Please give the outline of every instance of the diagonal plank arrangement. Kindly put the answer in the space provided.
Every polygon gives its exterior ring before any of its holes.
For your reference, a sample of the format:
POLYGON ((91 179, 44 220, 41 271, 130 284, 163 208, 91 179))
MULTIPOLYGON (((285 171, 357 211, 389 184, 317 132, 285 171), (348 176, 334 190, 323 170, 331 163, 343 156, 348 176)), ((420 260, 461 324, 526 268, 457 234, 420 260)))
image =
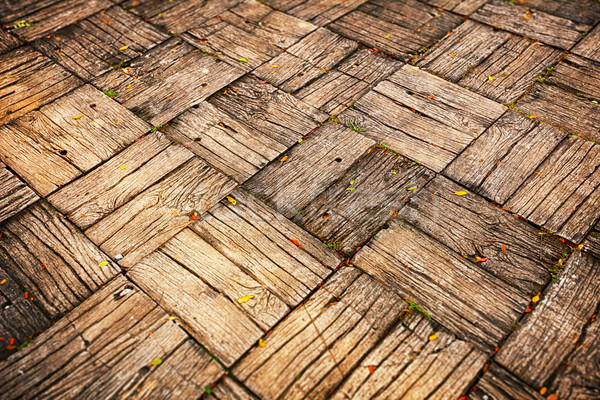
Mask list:
POLYGON ((550 400, 600 399, 600 148, 600 4, 596 0, 169 0, 0 0, 0 399, 405 399, 550 400))

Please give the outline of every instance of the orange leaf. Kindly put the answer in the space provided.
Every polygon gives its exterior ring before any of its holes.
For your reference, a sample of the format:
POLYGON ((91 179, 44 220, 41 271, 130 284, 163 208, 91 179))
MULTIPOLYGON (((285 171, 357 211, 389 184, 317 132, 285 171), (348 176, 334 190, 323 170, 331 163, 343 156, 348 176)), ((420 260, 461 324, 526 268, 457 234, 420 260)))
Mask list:
POLYGON ((300 247, 300 244, 298 240, 294 239, 290 239, 291 242, 297 246, 300 247))
POLYGON ((507 246, 503 245, 501 247, 502 252, 506 252, 506 247, 507 246))
POLYGON ((375 370, 375 367, 372 365, 371 364, 368 368, 368 369, 370 373, 370 374, 374 374, 375 370))
POLYGON ((280 160, 280 162, 285 162, 288 158, 288 156, 287 155, 283 156, 280 160))
POLYGON ((487 261, 487 258, 483 258, 476 256, 475 258, 477 263, 487 261))
POLYGON ((532 298, 532 302, 535 303, 539 301, 540 299, 539 295, 537 295, 532 298))

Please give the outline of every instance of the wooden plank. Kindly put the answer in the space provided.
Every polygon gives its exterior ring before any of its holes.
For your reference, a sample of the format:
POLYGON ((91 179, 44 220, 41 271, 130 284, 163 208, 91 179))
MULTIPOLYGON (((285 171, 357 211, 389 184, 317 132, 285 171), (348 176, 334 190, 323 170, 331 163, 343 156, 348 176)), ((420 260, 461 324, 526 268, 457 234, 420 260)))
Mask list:
POLYGON ((155 126, 164 124, 191 106, 205 99, 219 89, 241 76, 244 72, 217 60, 189 44, 177 38, 173 38, 147 52, 143 57, 133 60, 129 68, 114 70, 96 79, 93 83, 102 90, 112 90, 116 93, 114 99, 155 126))
MULTIPOLYGON (((24 9, 17 13, 12 14, 9 10, 9 15, 2 18, 5 28, 10 29, 14 34, 32 41, 89 16, 103 9, 109 8, 112 4, 109 0, 80 0, 58 1, 51 2, 47 1, 37 2, 28 0, 23 2, 24 9), (28 23, 21 25, 17 25, 21 21, 25 21, 28 23), (23 13, 25 10, 27 14, 23 13)), ((12 7, 9 3, 8 7, 10 11, 12 7)))
POLYGON ((319 26, 323 26, 330 22, 335 20, 357 7, 366 2, 366 0, 351 0, 342 2, 333 0, 316 0, 312 1, 302 1, 302 3, 286 10, 286 12, 299 18, 307 20, 319 26))
POLYGON ((227 90, 212 97, 209 102, 225 113, 240 121, 249 127, 284 145, 286 148, 315 129, 320 123, 327 120, 328 115, 286 93, 267 84, 263 84, 255 77, 248 75, 233 83, 227 90))
POLYGON ((29 206, 39 199, 36 193, 28 186, 24 183, 1 163, 0 164, 0 223, 16 214, 29 206))
POLYGON ((514 399, 531 400, 541 400, 546 399, 540 393, 532 388, 497 364, 492 363, 479 381, 474 391, 469 395, 468 399, 479 400, 493 399, 498 400, 510 400, 514 399))
POLYGON ((287 159, 276 161, 270 164, 249 180, 243 185, 247 190, 270 204, 279 212, 289 218, 293 217, 307 204, 314 199, 348 170, 360 156, 368 150, 375 142, 334 122, 329 122, 320 128, 301 143, 296 144, 293 148, 286 153, 287 159))
POLYGON ((16 1, 15 0, 2 2, 0 6, 0 22, 4 24, 21 16, 34 13, 41 9, 52 5, 57 0, 40 0, 42 1, 28 0, 16 1))
POLYGON ((412 300, 432 315, 438 321, 459 337, 468 339, 484 351, 491 351, 508 332, 530 302, 521 292, 485 271, 470 260, 464 259, 450 249, 403 221, 395 220, 390 223, 390 228, 381 231, 364 247, 355 255, 351 262, 375 278, 403 298, 412 300))
POLYGON ((341 261, 341 257, 322 243, 275 211, 242 190, 238 190, 231 195, 236 204, 225 200, 208 212, 203 219, 190 227, 204 240, 283 301, 290 306, 295 306, 307 296, 341 261))
POLYGON ((518 5, 514 5, 500 0, 491 0, 477 10, 472 16, 473 19, 517 34, 535 39, 547 44, 561 48, 568 49, 572 47, 581 37, 581 32, 586 32, 591 29, 591 25, 576 23, 570 20, 518 5))
POLYGON ((524 0, 523 5, 560 17, 570 20, 577 23, 591 25, 595 25, 600 19, 600 6, 594 1, 586 0, 578 2, 572 2, 561 0, 524 0))
POLYGON ((460 85, 466 87, 491 99, 508 104, 513 103, 532 86, 538 76, 542 75, 557 62, 562 54, 559 50, 533 43, 524 38, 513 36, 472 71, 459 81, 460 85), (490 75, 494 80, 489 80, 490 75))
POLYGON ((336 69, 341 72, 371 84, 376 84, 396 71, 402 66, 401 62, 384 56, 368 49, 360 49, 339 65, 336 69))
POLYGON ((262 399, 296 399, 308 396, 315 399, 328 398, 329 393, 358 365, 364 355, 384 336, 387 329, 400 315, 404 306, 401 300, 367 275, 361 274, 355 268, 345 267, 340 270, 308 299, 305 304, 296 309, 265 338, 266 347, 257 348, 241 360, 233 369, 233 374, 262 399))
POLYGON ((581 134, 592 140, 600 140, 600 136, 597 127, 600 123, 600 105, 593 103, 554 86, 541 84, 536 84, 532 90, 514 107, 528 115, 533 115, 541 121, 560 128, 564 129, 570 133, 581 134))
POLYGON ((84 172, 89 170, 106 160, 144 134, 151 127, 132 113, 90 85, 85 85, 37 111, 32 112, 0 128, 0 145, 3 149, 2 159, 36 190, 44 197, 84 172))
POLYGON ((485 363, 487 356, 469 343, 459 339, 443 328, 439 330, 435 329, 437 324, 419 314, 404 318, 361 362, 361 365, 356 368, 330 398, 337 400, 354 398, 358 399, 413 398, 425 399, 423 398, 439 399, 456 398, 465 392, 485 363), (429 338, 435 334, 437 338, 433 342, 429 338))
POLYGON ((331 71, 317 79, 297 92, 295 97, 325 112, 330 115, 336 115, 351 105, 370 90, 369 84, 363 81, 337 71, 331 71))
POLYGON ((432 176, 426 169, 411 162, 382 148, 377 147, 370 152, 346 173, 333 185, 323 192, 306 207, 294 218, 295 222, 346 255, 351 255, 364 243, 402 208, 406 201, 428 182, 432 176))
POLYGON ((592 256, 576 251, 567 262, 557 281, 549 286, 540 297, 540 301, 529 315, 528 313, 517 330, 510 335, 495 357, 496 361, 530 385, 535 388, 540 388, 575 348, 579 338, 583 334, 585 325, 596 311, 600 294, 600 264, 592 256), (560 321, 560 324, 548 324, 548 321, 560 321))
POLYGON ((467 20, 446 36, 430 50, 417 60, 415 64, 449 80, 456 83, 470 70, 474 68, 487 58, 499 47, 509 39, 511 35, 507 32, 496 30, 488 26, 473 21, 467 20))
POLYGON ((216 387, 212 391, 212 396, 218 400, 257 400, 257 398, 253 395, 246 389, 228 376, 226 376, 222 381, 218 383, 216 387))
POLYGON ((256 173, 295 142, 292 138, 287 139, 282 143, 262 132, 254 129, 226 114, 207 102, 201 102, 195 107, 190 109, 175 119, 167 131, 168 136, 181 143, 208 163, 238 183, 242 183, 256 173))
POLYGON ((0 76, 5 77, 0 82, 0 125, 16 118, 53 100, 79 85, 81 82, 64 69, 39 53, 28 47, 24 46, 0 55, 0 76))
POLYGON ((168 315, 146 295, 122 276, 117 277, 65 317, 39 336, 25 348, 0 365, 0 387, 9 399, 38 398, 109 398, 123 396, 133 399, 152 398, 199 398, 204 392, 204 387, 214 384, 224 373, 221 367, 190 339, 182 329, 168 319, 168 315), (155 360, 162 360, 159 366, 155 360))
POLYGON ((101 166, 48 197, 49 201, 79 227, 83 229, 87 229, 130 201, 136 196, 158 182, 193 157, 192 153, 181 146, 171 145, 171 141, 158 131, 142 138, 101 166))
POLYGON ((449 11, 464 15, 469 15, 476 11, 480 7, 489 0, 427 0, 424 2, 433 6, 439 7, 449 11))
POLYGON ((0 54, 4 53, 8 51, 21 45, 22 43, 21 41, 16 38, 16 37, 5 31, 1 29, 0 30, 0 54))
MULTIPOLYGON (((179 2, 171 7, 160 11, 155 9, 152 11, 156 12, 150 20, 151 23, 173 34, 179 34, 200 25, 205 21, 216 16, 239 3, 239 0, 185 0, 187 1, 179 2)), ((166 7, 162 5, 158 1, 150 0, 151 4, 157 3, 161 7, 166 7)))
POLYGON ((600 231, 598 231, 598 226, 596 226, 587 236, 583 243, 584 243, 584 251, 588 252, 597 258, 600 258, 600 231))
POLYGON ((285 51, 269 62, 256 69, 254 72, 260 79, 274 85, 282 90, 286 92, 295 92, 312 81, 322 76, 325 72, 306 61, 285 51))
POLYGON ((600 27, 596 27, 588 33, 584 39, 577 43, 577 45, 573 48, 572 53, 582 56, 595 61, 600 62, 600 27))
POLYGON ((596 170, 600 163, 600 147, 574 135, 562 142, 536 171, 507 202, 505 207, 514 212, 576 243, 580 242, 600 217, 598 210, 600 199, 599 181, 600 177, 600 170, 596 170))
POLYGON ((5 341, 0 349, 0 358, 4 359, 31 336, 48 328, 57 320, 83 301, 119 272, 118 266, 108 260, 107 256, 96 248, 77 228, 67 221, 46 203, 42 201, 30 207, 5 223, 0 229, 0 281, 5 282, 0 286, 3 312, 0 316, 0 332, 5 341), (9 339, 14 339, 14 347, 10 348, 9 339), (105 261, 109 261, 106 266, 99 267, 105 261))
POLYGON ((536 169, 567 134, 562 131, 544 124, 538 124, 516 112, 507 112, 467 148, 444 170, 444 175, 460 183, 486 197, 500 204, 504 204, 507 200, 536 169))
POLYGON ((550 74, 547 78, 549 82, 557 85, 564 89, 569 91, 579 96, 583 96, 593 99, 599 98, 600 84, 600 63, 569 54, 566 58, 562 60, 550 74))
POLYGON ((210 167, 198 158, 194 157, 163 177, 157 182, 108 215, 97 222, 85 231, 86 235, 104 251, 114 258, 118 255, 123 257, 119 262, 121 266, 129 268, 153 251, 191 223, 194 212, 199 216, 235 188, 235 183, 210 167))
POLYGON ((250 318, 240 306, 212 288, 200 278, 172 259, 160 252, 154 252, 145 258, 128 271, 128 275, 137 285, 154 299, 170 314, 174 314, 180 318, 194 337, 223 363, 227 366, 231 365, 262 336, 263 332, 250 318))
POLYGON ((454 195, 456 192, 465 191, 463 187, 439 175, 410 199, 409 203, 398 214, 419 229, 451 248, 457 253, 470 260, 476 262, 476 256, 487 261, 477 262, 478 266, 523 291, 533 296, 542 290, 552 277, 548 271, 570 248, 553 237, 541 236, 539 230, 516 218, 510 214, 494 206, 478 195, 471 193, 461 196, 454 195))
POLYGON ((168 36, 149 24, 115 6, 87 18, 47 36, 42 37, 32 43, 33 47, 67 69, 86 80, 92 79, 109 70, 113 67, 129 61, 168 38, 168 36))
POLYGON ((254 321, 263 331, 267 331, 277 323, 289 310, 288 306, 267 288, 228 259, 190 229, 185 229, 160 248, 160 250, 185 268, 189 272, 229 299, 254 321), (236 300, 245 296, 253 296, 250 300, 240 305, 236 300))
POLYGON ((127 0, 122 2, 121 1, 121 6, 127 11, 131 13, 139 16, 146 19, 156 16, 156 15, 187 1, 188 0, 174 0, 171 2, 165 2, 161 0, 127 0))

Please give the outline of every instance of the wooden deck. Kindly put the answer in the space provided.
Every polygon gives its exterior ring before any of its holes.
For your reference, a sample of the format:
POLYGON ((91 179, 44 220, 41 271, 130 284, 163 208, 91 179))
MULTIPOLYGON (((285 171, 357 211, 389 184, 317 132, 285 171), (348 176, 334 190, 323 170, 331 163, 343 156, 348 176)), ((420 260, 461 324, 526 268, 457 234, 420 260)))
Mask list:
POLYGON ((357 399, 554 400, 600 399, 600 107, 600 1, 590 0, 2 0, 0 14, 0 399, 357 399))

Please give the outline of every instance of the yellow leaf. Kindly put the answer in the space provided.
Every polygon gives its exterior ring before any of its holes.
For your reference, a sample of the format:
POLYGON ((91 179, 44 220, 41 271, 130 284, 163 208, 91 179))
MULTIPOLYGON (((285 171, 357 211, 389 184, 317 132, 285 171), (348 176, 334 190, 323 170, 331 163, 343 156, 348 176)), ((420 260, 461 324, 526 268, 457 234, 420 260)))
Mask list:
POLYGON ((540 299, 539 295, 537 295, 532 298, 532 302, 535 303, 539 301, 540 299))
POLYGON ((454 193, 455 195, 459 196, 463 196, 467 194, 467 192, 463 191, 458 191, 454 193))
POLYGON ((6 283, 6 279, 2 279, 4 280, 0 281, 0 285, 2 285, 6 283))
POLYGON ((416 189, 417 187, 418 186, 413 186, 406 189, 408 191, 412 191, 416 189))
POLYGON ((280 160, 280 162, 285 162, 288 158, 288 156, 287 155, 283 156, 280 160))
POLYGON ((126 86, 127 89, 131 87, 133 85, 129 84, 126 86))
POLYGON ((389 38, 390 38, 390 36, 392 35, 388 34, 384 37, 389 38))
POLYGON ((583 249, 584 245, 585 244, 581 244, 577 246, 576 249, 577 251, 581 251, 583 249))
POLYGON ((118 49, 121 51, 127 50, 129 47, 129 45, 125 45, 127 46, 124 46, 118 49))
POLYGON ((247 302, 253 298, 255 297, 252 295, 247 295, 239 298, 237 300, 239 304, 243 304, 243 303, 247 302))
POLYGON ((412 68, 413 70, 417 70, 420 68, 416 66, 413 66, 412 68))
POLYGON ((167 319, 170 320, 171 320, 171 321, 176 319, 176 317, 175 316, 171 316, 167 319))
POLYGON ((83 117, 85 115, 81 114, 80 114, 75 116, 74 115, 73 119, 79 119, 83 117))
POLYGON ((298 141, 300 143, 304 140, 301 138, 299 138, 298 141))
POLYGON ((162 364, 163 360, 161 359, 155 359, 150 362, 150 365, 154 366, 158 366, 158 365, 162 364))
POLYGON ((227 200, 234 205, 238 204, 237 203, 237 202, 233 197, 229 196, 227 196, 227 200))
POLYGON ((258 346, 261 347, 265 347, 266 345, 266 343, 261 337, 258 342, 258 346))
POLYGON ((528 16, 524 16, 524 19, 529 20, 532 18, 528 16))
POLYGON ((493 81, 493 77, 491 76, 488 77, 489 81, 493 81))
POLYGON ((429 336, 429 341, 435 341, 438 337, 438 335, 436 334, 432 334, 434 335, 429 336))
POLYGON ((272 68, 277 68, 280 66, 276 65, 272 65, 272 68))
POLYGON ((120 124, 120 120, 119 119, 116 123, 116 125, 119 125, 120 124))
POLYGON ((126 166, 124 165, 120 165, 120 167, 118 167, 122 170, 125 170, 126 168, 126 166))
POLYGON ((98 267, 103 267, 109 265, 109 262, 105 260, 105 261, 100 262, 98 265, 98 267))

